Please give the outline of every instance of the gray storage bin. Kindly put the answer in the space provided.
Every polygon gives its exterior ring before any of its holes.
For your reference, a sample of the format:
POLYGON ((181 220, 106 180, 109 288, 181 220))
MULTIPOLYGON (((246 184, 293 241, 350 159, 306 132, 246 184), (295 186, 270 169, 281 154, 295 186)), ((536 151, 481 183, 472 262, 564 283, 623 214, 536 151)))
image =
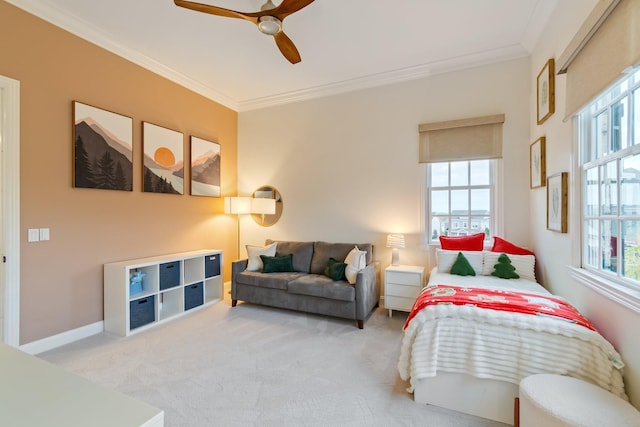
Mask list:
POLYGON ((208 278, 220 275, 220 262, 221 254, 215 254, 213 255, 209 255, 205 256, 205 277, 208 278))
POLYGON ((202 305, 204 301, 203 286, 203 282, 198 283, 185 286, 184 291, 184 307, 185 311, 201 305, 202 305))
POLYGON ((163 263, 159 265, 159 280, 160 290, 162 290, 178 286, 180 285, 180 261, 174 261, 172 262, 163 263))
POLYGON ((155 295, 130 301, 130 330, 146 325, 155 321, 155 295))

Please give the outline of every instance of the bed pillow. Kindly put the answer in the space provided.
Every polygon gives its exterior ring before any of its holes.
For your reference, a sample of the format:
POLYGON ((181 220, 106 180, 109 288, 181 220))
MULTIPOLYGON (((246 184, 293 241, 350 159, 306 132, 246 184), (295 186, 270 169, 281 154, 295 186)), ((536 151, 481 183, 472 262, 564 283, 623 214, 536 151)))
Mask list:
POLYGON ((274 256, 260 255, 263 264, 262 273, 283 272, 293 272, 293 254, 289 254, 285 255, 279 256, 274 256))
POLYGON ((334 281, 339 281, 345 279, 345 271, 347 264, 336 261, 334 258, 330 258, 324 270, 324 275, 330 278, 334 281))
POLYGON ((535 255, 533 252, 525 248, 519 247, 508 241, 494 235, 494 243, 491 252, 497 252, 516 255, 535 255))
MULTIPOLYGON (((535 282, 535 256, 531 255, 517 255, 509 254, 508 256, 511 261, 511 263, 515 268, 515 272, 521 277, 519 278, 529 280, 535 282)), ((498 259, 502 253, 487 251, 483 251, 484 256, 483 275, 491 275, 494 270, 494 266, 498 263, 498 259)))
POLYGON ((448 237, 450 236, 439 236, 442 250, 467 251, 482 251, 484 243, 485 233, 477 233, 472 235, 466 236, 448 237))
POLYGON ((356 284, 357 275, 359 271, 366 267, 366 251, 361 251, 356 245, 349 253, 344 261, 345 265, 346 263, 345 274, 347 281, 351 284, 356 284))
POLYGON ((477 275, 483 274, 483 261, 484 257, 482 251, 453 251, 443 250, 439 248, 436 248, 436 255, 438 272, 443 273, 450 273, 451 269, 457 258, 459 253, 462 253, 469 263, 477 275))
POLYGON ((473 268, 465 256, 460 252, 459 252, 455 261, 450 270, 450 274, 462 276, 477 276, 473 268))
POLYGON ((490 275, 504 279, 517 279, 521 277, 516 273, 516 268, 512 264, 510 259, 508 255, 504 253, 501 253, 498 258, 498 262, 494 265, 494 269, 490 275))
POLYGON ((263 247, 259 246, 246 245, 248 260, 246 271, 261 271, 263 267, 263 263, 259 255, 276 256, 276 249, 277 243, 275 242, 271 244, 263 247))

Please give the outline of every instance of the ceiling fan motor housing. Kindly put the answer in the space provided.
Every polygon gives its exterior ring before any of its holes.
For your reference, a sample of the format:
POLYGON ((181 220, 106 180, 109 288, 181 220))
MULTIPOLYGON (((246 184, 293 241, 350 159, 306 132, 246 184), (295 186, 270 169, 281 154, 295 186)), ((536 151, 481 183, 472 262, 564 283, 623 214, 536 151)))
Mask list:
POLYGON ((272 36, 282 31, 282 22, 277 18, 273 16, 265 15, 259 18, 258 27, 260 31, 264 34, 272 36))

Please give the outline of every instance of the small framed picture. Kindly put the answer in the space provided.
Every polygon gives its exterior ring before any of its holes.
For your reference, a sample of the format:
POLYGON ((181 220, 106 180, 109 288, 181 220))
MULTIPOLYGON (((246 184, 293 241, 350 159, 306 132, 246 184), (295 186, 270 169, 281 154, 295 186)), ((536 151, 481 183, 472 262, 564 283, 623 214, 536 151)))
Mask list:
POLYGON ((540 125, 554 113, 555 109, 555 94, 554 63, 554 59, 550 58, 546 63, 540 72, 537 77, 537 124, 540 125))
POLYGON ((532 189, 541 187, 546 185, 546 164, 545 149, 546 139, 544 136, 530 144, 530 188, 532 189))
POLYGON ((568 172, 563 172, 547 177, 547 229, 563 233, 567 232, 568 183, 568 172))

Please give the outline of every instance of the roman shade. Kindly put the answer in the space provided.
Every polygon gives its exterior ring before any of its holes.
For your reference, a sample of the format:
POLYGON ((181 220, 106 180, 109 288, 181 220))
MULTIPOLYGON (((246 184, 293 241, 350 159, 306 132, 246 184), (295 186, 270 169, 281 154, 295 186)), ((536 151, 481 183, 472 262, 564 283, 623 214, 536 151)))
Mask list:
POLYGON ((419 163, 428 163, 502 158, 502 126, 505 118, 504 114, 488 116, 432 123, 420 124, 419 129, 420 138, 419 145, 419 163))
POLYGON ((567 73, 565 120, 578 112, 586 104, 621 77, 623 71, 640 63, 640 0, 600 0, 557 62, 560 66, 557 74, 567 73))

